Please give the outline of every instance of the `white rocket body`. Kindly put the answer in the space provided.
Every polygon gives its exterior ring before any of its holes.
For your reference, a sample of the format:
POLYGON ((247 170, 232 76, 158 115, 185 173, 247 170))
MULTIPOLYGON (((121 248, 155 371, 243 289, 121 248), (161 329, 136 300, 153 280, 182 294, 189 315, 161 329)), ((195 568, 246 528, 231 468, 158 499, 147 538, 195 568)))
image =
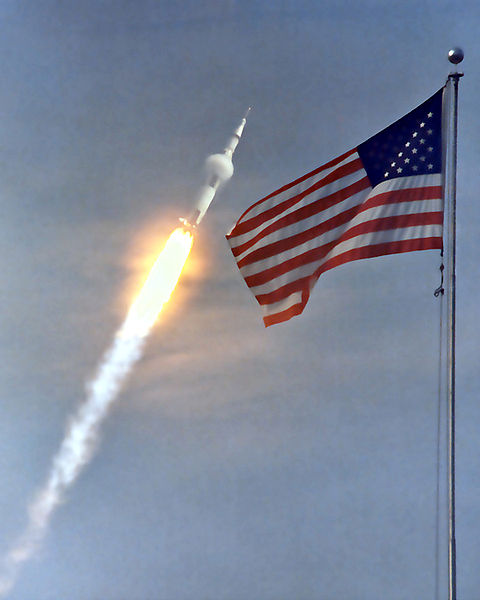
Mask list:
POLYGON ((180 220, 185 226, 193 228, 199 225, 214 198, 218 188, 232 177, 234 170, 232 161, 232 157, 242 135, 246 122, 246 118, 252 107, 250 107, 237 128, 232 135, 222 153, 210 155, 206 161, 207 179, 200 189, 195 202, 195 207, 189 219, 180 218, 180 220))

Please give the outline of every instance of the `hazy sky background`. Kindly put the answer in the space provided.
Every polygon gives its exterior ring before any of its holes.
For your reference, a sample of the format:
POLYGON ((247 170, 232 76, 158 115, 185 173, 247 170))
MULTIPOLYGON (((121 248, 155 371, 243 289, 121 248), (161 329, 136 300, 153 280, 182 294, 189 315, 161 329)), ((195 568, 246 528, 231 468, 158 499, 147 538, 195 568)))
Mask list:
MULTIPOLYGON (((435 510, 439 300, 432 295, 439 282, 439 252, 433 251, 358 261, 322 275, 302 316, 265 330, 258 307, 238 273, 224 236, 241 213, 258 198, 360 143, 413 108, 442 86, 451 67, 445 57, 451 46, 462 45, 466 55, 460 89, 458 196, 457 497, 458 596, 463 600, 480 599, 479 307, 479 189, 480 5, 476 0, 328 1, 29 1, 2 0, 0 7, 0 266, 1 270, 0 349, 0 553, 4 553, 25 524, 28 501, 43 482, 69 416, 84 396, 84 389, 159 249, 180 217, 190 213, 206 156, 221 149, 248 106, 254 106, 235 157, 235 176, 215 200, 200 229, 184 276, 104 427, 100 450, 58 511, 40 554, 23 569, 11 600, 397 600, 435 597, 435 510)), ((445 518, 442 514, 441 585, 445 588, 445 518)))

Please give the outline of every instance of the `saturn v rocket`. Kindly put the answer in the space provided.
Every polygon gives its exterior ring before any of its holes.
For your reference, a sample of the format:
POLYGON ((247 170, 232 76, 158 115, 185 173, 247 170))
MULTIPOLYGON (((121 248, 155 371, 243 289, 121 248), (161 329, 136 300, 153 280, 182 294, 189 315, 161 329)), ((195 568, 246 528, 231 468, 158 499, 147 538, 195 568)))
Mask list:
POLYGON ((207 179, 200 189, 196 199, 193 212, 189 218, 179 218, 182 224, 190 229, 195 228, 199 225, 214 198, 217 191, 221 184, 227 181, 232 177, 234 170, 232 159, 233 155, 241 137, 246 123, 246 119, 252 107, 249 107, 236 130, 234 131, 222 153, 210 155, 206 160, 207 179))

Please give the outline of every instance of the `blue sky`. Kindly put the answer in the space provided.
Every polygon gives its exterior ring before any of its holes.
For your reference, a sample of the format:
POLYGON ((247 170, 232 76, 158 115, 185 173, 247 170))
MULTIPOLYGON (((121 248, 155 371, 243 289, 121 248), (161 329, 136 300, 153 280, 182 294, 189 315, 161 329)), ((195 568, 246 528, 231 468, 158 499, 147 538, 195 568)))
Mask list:
MULTIPOLYGON (((54 517, 41 551, 23 570, 10 596, 11 600, 279 600, 339 600, 435 598, 435 512, 439 302, 432 295, 439 282, 437 251, 360 261, 334 270, 321 277, 301 318, 264 330, 259 310, 236 269, 224 236, 243 210, 260 197, 360 143, 416 106, 443 85, 450 68, 445 55, 453 44, 465 49, 460 95, 458 189, 457 526, 459 598, 478 600, 480 541, 478 318, 478 189, 479 5, 475 1, 333 2, 197 1, 2 2, 1 3, 0 168, 0 261, 2 277, 0 399, 0 552, 4 553, 26 522, 27 504, 44 479, 72 411, 84 399, 84 390, 156 254, 180 217, 190 213, 206 156, 220 150, 248 106, 254 106, 235 157, 235 175, 215 200, 201 226, 184 276, 103 428, 100 449, 54 517)), ((444 589, 446 556, 443 493, 442 504, 440 583, 444 589)))

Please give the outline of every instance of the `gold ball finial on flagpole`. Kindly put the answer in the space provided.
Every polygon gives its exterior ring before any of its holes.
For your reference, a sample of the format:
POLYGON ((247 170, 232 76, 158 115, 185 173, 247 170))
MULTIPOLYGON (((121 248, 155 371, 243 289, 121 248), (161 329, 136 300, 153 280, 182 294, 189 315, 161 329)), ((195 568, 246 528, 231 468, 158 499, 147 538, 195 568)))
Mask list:
POLYGON ((464 53, 462 49, 458 47, 453 47, 455 48, 450 49, 448 53, 448 60, 453 64, 458 64, 462 61, 464 57, 464 53))

